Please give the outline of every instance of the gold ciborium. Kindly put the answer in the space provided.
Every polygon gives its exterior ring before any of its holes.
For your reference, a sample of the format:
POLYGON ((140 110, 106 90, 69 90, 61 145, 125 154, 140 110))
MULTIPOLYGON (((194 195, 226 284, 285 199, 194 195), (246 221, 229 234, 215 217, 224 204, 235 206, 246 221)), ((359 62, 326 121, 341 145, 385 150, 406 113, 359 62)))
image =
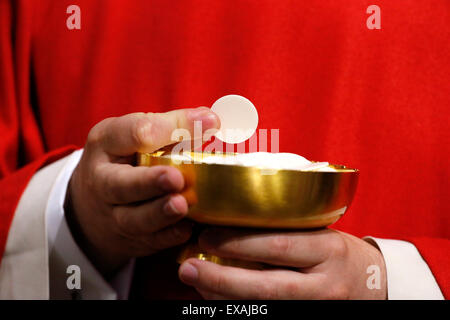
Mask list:
MULTIPOLYGON (((212 154, 192 152, 190 155, 194 162, 186 163, 173 159, 170 155, 170 151, 159 151, 154 153, 141 153, 137 155, 137 163, 142 166, 163 165, 170 165, 179 169, 185 178, 185 188, 183 193, 190 207, 188 217, 197 223, 211 225, 245 227, 283 229, 306 229, 324 227, 336 222, 345 212, 351 203, 355 193, 359 174, 358 170, 347 168, 341 165, 329 165, 335 172, 284 170, 271 170, 255 167, 248 167, 236 165, 210 164, 200 163, 201 159, 212 154)), ((221 264, 261 269, 262 265, 222 258, 208 254, 199 250, 196 239, 192 240, 181 252, 177 259, 180 263, 186 259, 192 257, 215 262, 221 264)))

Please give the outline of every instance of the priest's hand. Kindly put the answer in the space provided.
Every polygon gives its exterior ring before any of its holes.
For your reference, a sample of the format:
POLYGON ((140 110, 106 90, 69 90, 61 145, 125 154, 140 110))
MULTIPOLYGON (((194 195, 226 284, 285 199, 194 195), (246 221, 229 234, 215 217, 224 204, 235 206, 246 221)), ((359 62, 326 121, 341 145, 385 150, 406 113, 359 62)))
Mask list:
POLYGON ((114 118, 105 119, 92 128, 88 136, 83 155, 71 178, 66 201, 66 218, 76 241, 96 267, 106 276, 111 275, 133 257, 149 255, 163 249, 178 245, 188 240, 191 233, 191 223, 184 219, 188 209, 188 205, 185 199, 180 193, 185 185, 182 174, 174 167, 166 166, 140 167, 133 166, 135 152, 152 152, 166 145, 172 144, 171 135, 175 129, 188 129, 193 137, 194 121, 202 121, 202 130, 218 128, 220 124, 218 118, 209 108, 202 107, 194 109, 182 109, 164 113, 136 113, 114 118))
POLYGON ((214 263, 191 258, 186 261, 180 266, 179 275, 183 282, 196 288, 204 298, 209 299, 386 299, 387 293, 386 274, 384 260, 379 250, 365 241, 348 234, 329 229, 299 232, 276 232, 221 228, 212 228, 204 231, 199 240, 200 247, 208 252, 218 256, 262 263, 270 265, 270 269, 252 270, 219 265, 214 263))

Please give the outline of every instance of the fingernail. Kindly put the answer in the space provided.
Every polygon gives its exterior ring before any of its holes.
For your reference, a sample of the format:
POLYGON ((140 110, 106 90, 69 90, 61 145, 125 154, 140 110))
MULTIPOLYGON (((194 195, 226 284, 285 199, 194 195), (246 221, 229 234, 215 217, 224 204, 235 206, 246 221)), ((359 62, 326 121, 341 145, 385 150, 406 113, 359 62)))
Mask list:
POLYGON ((202 123, 202 131, 213 128, 219 128, 220 126, 220 121, 218 116, 208 108, 206 107, 201 107, 191 111, 189 115, 192 121, 201 121, 202 123))
POLYGON ((192 284, 192 283, 196 282, 196 281, 198 277, 198 273, 197 269, 191 264, 189 263, 185 263, 181 265, 180 270, 180 279, 184 282, 192 284))
POLYGON ((197 107, 199 108, 191 109, 190 111, 188 115, 188 116, 190 119, 191 120, 201 120, 200 118, 204 115, 210 113, 212 113, 211 109, 207 107, 197 107))
POLYGON ((176 207, 172 202, 172 201, 169 200, 166 204, 165 207, 165 211, 169 213, 178 214, 180 213, 176 207))
POLYGON ((186 201, 182 195, 173 195, 166 204, 164 209, 170 213, 176 214, 180 214, 184 213, 187 209, 186 201))
POLYGON ((217 115, 211 112, 208 113, 203 116, 202 117, 202 129, 203 131, 214 128, 219 128, 220 126, 220 121, 217 115))

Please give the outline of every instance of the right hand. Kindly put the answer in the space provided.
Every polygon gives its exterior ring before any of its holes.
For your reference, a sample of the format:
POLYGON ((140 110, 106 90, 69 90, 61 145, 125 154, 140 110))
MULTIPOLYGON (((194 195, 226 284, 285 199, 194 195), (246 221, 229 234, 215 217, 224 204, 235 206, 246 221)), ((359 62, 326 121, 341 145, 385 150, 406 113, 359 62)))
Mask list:
POLYGON ((107 277, 112 275, 130 259, 134 257, 150 255, 160 250, 184 243, 190 238, 192 225, 185 217, 188 210, 188 205, 185 199, 180 193, 184 186, 183 176, 176 168, 168 166, 137 167, 133 166, 134 154, 138 152, 152 152, 172 143, 171 134, 177 128, 188 129, 193 137, 194 121, 202 121, 202 131, 220 128, 219 118, 208 108, 202 107, 193 109, 182 109, 164 113, 133 113, 121 117, 105 119, 93 127, 88 136, 83 155, 73 174, 69 185, 66 206, 66 217, 72 233, 78 244, 101 273, 107 277))

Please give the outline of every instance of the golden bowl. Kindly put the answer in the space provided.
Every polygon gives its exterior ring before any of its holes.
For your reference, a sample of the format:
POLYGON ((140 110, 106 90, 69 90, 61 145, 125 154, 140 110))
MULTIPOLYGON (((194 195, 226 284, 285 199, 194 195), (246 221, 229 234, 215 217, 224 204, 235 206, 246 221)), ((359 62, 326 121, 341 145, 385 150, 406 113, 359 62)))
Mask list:
MULTIPOLYGON (((358 178, 358 170, 347 168, 341 165, 330 165, 336 172, 281 170, 276 171, 254 167, 247 167, 235 165, 209 164, 199 163, 202 158, 212 155, 198 152, 190 153, 195 163, 181 163, 169 157, 171 151, 160 151, 153 153, 140 153, 137 157, 137 163, 144 166, 161 165, 170 165, 179 169, 185 178, 185 187, 183 194, 190 206, 188 217, 198 223, 214 225, 263 228, 269 228, 302 229, 324 227, 337 221, 345 212, 350 205, 356 190, 358 178)), ((216 257, 210 256, 200 253, 192 253, 197 251, 195 244, 189 248, 191 253, 186 257, 187 248, 179 260, 183 260, 190 256, 196 256, 201 259, 219 262, 216 257)))

